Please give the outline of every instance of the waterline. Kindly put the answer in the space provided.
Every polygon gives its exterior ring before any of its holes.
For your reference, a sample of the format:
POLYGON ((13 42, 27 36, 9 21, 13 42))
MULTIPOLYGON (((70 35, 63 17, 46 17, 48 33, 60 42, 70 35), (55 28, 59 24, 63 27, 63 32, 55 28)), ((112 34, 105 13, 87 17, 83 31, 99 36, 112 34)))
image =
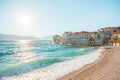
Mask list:
POLYGON ((77 56, 85 55, 92 51, 96 49, 93 47, 86 47, 82 48, 80 47, 68 46, 56 44, 51 44, 50 41, 3 41, 1 42, 0 43, 0 79, 4 77, 10 77, 25 74, 35 70, 50 66, 51 65, 68 60, 74 59, 77 56))
POLYGON ((47 67, 39 69, 36 70, 25 74, 20 75, 7 78, 2 79, 4 80, 38 80, 36 79, 43 80, 55 80, 65 75, 66 74, 67 74, 73 71, 77 70, 85 65, 93 62, 98 59, 98 58, 102 53, 102 52, 105 50, 101 48, 93 51, 92 51, 88 54, 76 57, 73 58, 73 59, 57 63, 47 67))

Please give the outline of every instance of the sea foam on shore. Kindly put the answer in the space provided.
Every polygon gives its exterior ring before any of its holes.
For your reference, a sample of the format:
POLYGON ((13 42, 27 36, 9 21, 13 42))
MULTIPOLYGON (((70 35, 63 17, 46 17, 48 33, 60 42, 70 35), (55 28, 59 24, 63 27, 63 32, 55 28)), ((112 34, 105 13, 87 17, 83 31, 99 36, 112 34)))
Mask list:
POLYGON ((65 61, 54 64, 50 66, 44 68, 38 69, 34 71, 29 72, 25 74, 19 75, 16 76, 3 78, 3 80, 55 80, 69 73, 79 69, 80 68, 87 64, 94 62, 96 60, 97 60, 104 50, 103 48, 99 48, 99 49, 93 51, 88 54, 76 57, 70 60, 65 61))

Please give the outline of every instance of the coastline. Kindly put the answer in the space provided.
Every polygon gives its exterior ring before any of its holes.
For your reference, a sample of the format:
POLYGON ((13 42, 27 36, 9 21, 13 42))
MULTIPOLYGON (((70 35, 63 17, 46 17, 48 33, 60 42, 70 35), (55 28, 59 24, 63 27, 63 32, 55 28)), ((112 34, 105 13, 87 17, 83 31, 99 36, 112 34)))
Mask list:
POLYGON ((78 70, 72 72, 62 77, 57 79, 58 80, 120 80, 120 70, 119 72, 120 68, 120 53, 119 55, 120 51, 120 48, 118 47, 103 46, 103 47, 105 50, 102 54, 95 62, 88 64, 84 66, 78 70))
POLYGON ((96 48, 96 50, 92 51, 86 55, 78 56, 74 58, 71 60, 69 60, 58 63, 52 65, 41 69, 37 69, 37 70, 26 73, 27 74, 18 75, 10 77, 4 77, 3 80, 27 80, 25 79, 30 80, 28 79, 32 80, 30 79, 35 80, 55 80, 61 77, 74 71, 79 69, 80 68, 81 68, 85 65, 92 63, 98 59, 99 59, 99 57, 102 53, 103 52, 103 48, 96 48), (80 64, 77 64, 78 63, 80 64))

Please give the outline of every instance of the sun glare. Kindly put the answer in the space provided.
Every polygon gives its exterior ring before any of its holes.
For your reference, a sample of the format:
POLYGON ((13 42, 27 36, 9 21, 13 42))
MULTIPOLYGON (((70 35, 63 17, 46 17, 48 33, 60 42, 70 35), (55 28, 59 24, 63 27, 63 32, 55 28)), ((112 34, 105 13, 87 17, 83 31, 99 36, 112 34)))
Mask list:
POLYGON ((22 35, 26 35, 32 31, 33 29, 34 24, 35 26, 35 15, 31 13, 28 11, 15 11, 12 16, 13 24, 14 26, 15 24, 14 30, 16 30, 16 34, 22 35))
POLYGON ((24 11, 16 11, 15 13, 14 11, 13 18, 13 19, 16 25, 22 27, 27 27, 31 25, 32 23, 33 25, 33 16, 30 12, 24 11))
POLYGON ((21 14, 19 17, 19 21, 20 25, 25 26, 29 26, 31 24, 32 20, 31 16, 27 14, 21 14))

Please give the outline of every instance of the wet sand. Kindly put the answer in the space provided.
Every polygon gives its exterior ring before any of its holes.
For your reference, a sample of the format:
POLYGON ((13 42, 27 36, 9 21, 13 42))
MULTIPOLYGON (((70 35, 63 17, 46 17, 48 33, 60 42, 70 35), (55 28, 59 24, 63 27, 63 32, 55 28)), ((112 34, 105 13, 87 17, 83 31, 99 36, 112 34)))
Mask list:
POLYGON ((78 70, 68 74, 58 79, 59 80, 120 80, 120 47, 103 47, 106 49, 100 57, 100 58, 93 63, 86 65, 82 68, 81 68, 78 70))

